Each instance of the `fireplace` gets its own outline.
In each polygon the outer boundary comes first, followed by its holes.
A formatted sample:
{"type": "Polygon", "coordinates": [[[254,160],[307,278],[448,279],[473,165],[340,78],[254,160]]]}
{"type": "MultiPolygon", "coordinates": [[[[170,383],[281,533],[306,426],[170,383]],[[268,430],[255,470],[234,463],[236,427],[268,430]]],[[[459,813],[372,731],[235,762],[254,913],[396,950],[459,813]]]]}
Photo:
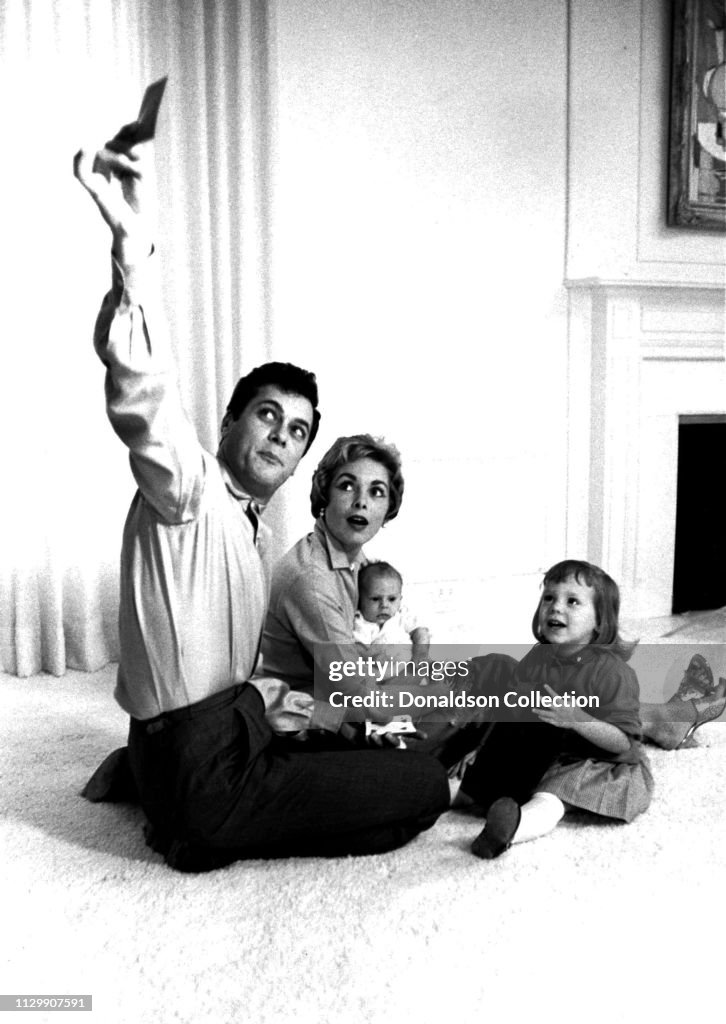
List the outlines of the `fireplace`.
{"type": "MultiPolygon", "coordinates": [[[[621,585],[624,615],[636,618],[666,616],[673,612],[680,429],[701,426],[721,432],[726,421],[726,364],[724,348],[724,287],[665,282],[612,282],[590,279],[570,283],[570,424],[567,551],[574,557],[584,556],[602,565],[621,585]]],[[[723,473],[724,446],[711,466],[706,483],[715,499],[723,473]]],[[[714,607],[726,603],[726,599],[710,592],[698,600],[714,607]]],[[[723,511],[715,525],[723,536],[723,511]]]]}
{"type": "Polygon", "coordinates": [[[726,607],[726,519],[723,495],[724,470],[726,466],[726,416],[681,416],[679,420],[674,568],[672,609],[674,613],[726,607]]]}

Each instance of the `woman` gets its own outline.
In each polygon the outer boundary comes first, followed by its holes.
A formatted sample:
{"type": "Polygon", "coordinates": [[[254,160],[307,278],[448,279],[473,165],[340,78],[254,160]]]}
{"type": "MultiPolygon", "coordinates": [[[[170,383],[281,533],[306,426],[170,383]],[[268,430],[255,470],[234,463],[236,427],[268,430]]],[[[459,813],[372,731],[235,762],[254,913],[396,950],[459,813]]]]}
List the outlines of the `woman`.
{"type": "MultiPolygon", "coordinates": [[[[399,452],[392,446],[365,434],[339,438],[325,455],[312,476],[311,511],[316,520],[313,532],[302,538],[276,565],[262,645],[265,676],[275,676],[297,691],[313,692],[315,669],[328,680],[330,663],[356,661],[359,655],[353,640],[353,626],[358,597],[357,580],[359,567],[366,561],[363,545],[399,513],[404,489],[399,452]]],[[[482,723],[452,722],[453,714],[437,711],[419,718],[427,737],[416,743],[416,749],[434,754],[447,765],[454,764],[479,743],[484,727],[482,723]]],[[[386,682],[379,687],[368,677],[347,675],[339,685],[348,694],[365,695],[378,688],[392,694],[397,689],[410,690],[418,684],[410,676],[400,682],[386,682]]],[[[364,716],[381,723],[390,720],[398,708],[366,707],[364,716]]],[[[345,709],[329,707],[326,727],[336,730],[343,721],[345,709]]],[[[426,693],[448,692],[447,686],[427,681],[426,693]]]]}
{"type": "Polygon", "coordinates": [[[296,689],[312,690],[314,678],[314,648],[316,644],[338,644],[343,661],[355,657],[352,635],[354,614],[357,606],[357,578],[359,566],[366,561],[362,546],[375,536],[383,525],[398,515],[404,488],[399,455],[396,449],[367,435],[338,438],[313,473],[311,509],[316,522],[313,532],[302,538],[284,557],[274,571],[270,603],[262,643],[265,673],[279,677],[296,689]]]}

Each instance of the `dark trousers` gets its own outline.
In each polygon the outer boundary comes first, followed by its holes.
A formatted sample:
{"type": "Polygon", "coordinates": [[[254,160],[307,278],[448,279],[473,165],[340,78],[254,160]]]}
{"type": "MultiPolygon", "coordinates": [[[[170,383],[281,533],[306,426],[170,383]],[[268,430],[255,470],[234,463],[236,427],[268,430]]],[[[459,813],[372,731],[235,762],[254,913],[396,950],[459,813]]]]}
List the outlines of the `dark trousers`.
{"type": "Polygon", "coordinates": [[[526,803],[535,791],[537,784],[562,748],[562,731],[539,721],[495,722],[479,750],[475,762],[466,770],[461,783],[461,790],[486,811],[495,800],[503,796],[510,796],[519,804],[526,803]]]}
{"type": "Polygon", "coordinates": [[[496,798],[510,796],[521,804],[530,799],[538,783],[561,749],[563,731],[540,721],[531,711],[518,708],[507,709],[503,699],[506,692],[517,688],[517,661],[509,656],[495,654],[473,659],[470,664],[477,692],[500,696],[500,706],[483,736],[474,763],[466,770],[461,783],[461,790],[487,811],[496,798]]]}
{"type": "MultiPolygon", "coordinates": [[[[167,862],[184,870],[168,853],[169,847],[177,849],[181,843],[220,853],[222,863],[241,858],[304,855],[327,856],[376,853],[398,847],[432,825],[449,804],[448,781],[442,765],[429,755],[407,751],[346,749],[320,750],[274,736],[265,720],[263,699],[255,688],[246,682],[190,706],[143,721],[131,720],[129,737],[129,759],[143,808],[153,828],[156,848],[167,854],[167,862]]],[[[212,861],[202,867],[186,867],[190,871],[218,865],[212,861]]]]}
{"type": "MultiPolygon", "coordinates": [[[[506,708],[493,711],[489,708],[467,707],[451,711],[440,709],[414,713],[414,720],[418,728],[427,738],[416,743],[415,749],[437,758],[447,769],[451,768],[482,744],[491,731],[495,717],[502,718],[508,714],[506,708]]],[[[473,697],[499,698],[501,704],[504,694],[515,686],[515,675],[518,662],[509,655],[489,654],[471,659],[468,663],[468,673],[465,684],[457,680],[455,688],[466,692],[473,697]]],[[[448,688],[444,685],[427,687],[422,693],[446,693],[448,688]]]]}

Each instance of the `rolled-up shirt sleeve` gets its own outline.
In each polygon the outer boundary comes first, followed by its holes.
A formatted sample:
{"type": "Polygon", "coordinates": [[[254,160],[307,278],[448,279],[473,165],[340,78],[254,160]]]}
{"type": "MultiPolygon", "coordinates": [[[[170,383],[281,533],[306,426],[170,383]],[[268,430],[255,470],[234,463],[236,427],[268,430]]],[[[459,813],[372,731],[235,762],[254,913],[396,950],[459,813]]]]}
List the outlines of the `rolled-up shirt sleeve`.
{"type": "Polygon", "coordinates": [[[343,713],[330,706],[328,702],[316,700],[311,693],[291,689],[287,683],[279,679],[262,675],[254,675],[250,681],[260,693],[265,703],[265,716],[271,729],[278,734],[291,734],[301,733],[309,729],[322,729],[335,732],[339,729],[343,719],[343,713]]]}
{"type": "Polygon", "coordinates": [[[131,468],[139,490],[160,516],[169,523],[188,522],[196,516],[204,485],[204,463],[202,450],[193,428],[183,409],[170,345],[161,308],[157,261],[153,253],[143,264],[125,268],[112,258],[112,288],[103,301],[94,332],[94,347],[106,369],[105,390],[108,417],[116,433],[129,449],[131,468]]]}

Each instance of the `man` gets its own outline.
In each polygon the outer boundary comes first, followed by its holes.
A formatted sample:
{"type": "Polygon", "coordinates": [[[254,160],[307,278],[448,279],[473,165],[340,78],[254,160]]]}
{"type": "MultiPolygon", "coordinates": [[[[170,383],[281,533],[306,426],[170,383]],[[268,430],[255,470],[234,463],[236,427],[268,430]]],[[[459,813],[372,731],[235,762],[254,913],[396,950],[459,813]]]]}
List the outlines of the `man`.
{"type": "MultiPolygon", "coordinates": [[[[379,852],[402,844],[435,821],[448,804],[448,784],[441,765],[424,755],[350,748],[308,752],[311,746],[274,735],[267,720],[262,692],[248,682],[256,664],[267,604],[263,506],[294,471],[313,440],[319,423],[315,377],[291,364],[266,364],[239,381],[222,422],[220,444],[216,457],[202,449],[180,403],[155,284],[149,197],[151,143],[129,143],[133,134],[124,129],[93,157],[81,150],[74,159],[74,173],[93,199],[112,233],[113,279],[96,323],[95,347],[106,368],[107,411],[113,427],[127,447],[138,488],[125,525],[121,558],[120,657],[116,699],[130,717],[128,760],[149,825],[146,839],[175,869],[205,871],[243,857],[379,852]]],[[[301,696],[305,725],[324,726],[326,709],[301,696]]],[[[274,694],[283,712],[294,717],[296,701],[274,694]]]]}

